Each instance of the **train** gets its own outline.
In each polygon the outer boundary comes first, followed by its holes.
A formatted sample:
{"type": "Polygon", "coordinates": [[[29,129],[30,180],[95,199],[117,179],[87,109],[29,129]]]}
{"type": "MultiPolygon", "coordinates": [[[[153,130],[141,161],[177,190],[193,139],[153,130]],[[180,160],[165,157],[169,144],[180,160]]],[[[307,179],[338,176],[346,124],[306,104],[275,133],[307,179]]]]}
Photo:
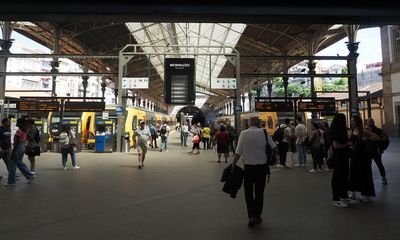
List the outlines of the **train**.
{"type": "MultiPolygon", "coordinates": [[[[261,123],[265,128],[269,134],[273,134],[276,128],[277,124],[282,124],[287,117],[292,121],[294,121],[294,116],[293,112],[261,112],[253,111],[251,112],[246,112],[240,113],[240,124],[241,130],[247,129],[249,126],[249,118],[258,116],[261,122],[261,123]]],[[[219,125],[221,124],[226,125],[230,125],[235,126],[235,120],[234,115],[227,115],[225,116],[220,116],[215,119],[215,124],[219,125]]],[[[305,121],[306,125],[311,117],[311,113],[297,113],[297,116],[301,116],[305,121]]]]}
{"type": "MultiPolygon", "coordinates": [[[[107,119],[103,121],[103,112],[77,112],[69,113],[65,112],[63,116],[63,123],[68,123],[71,125],[77,124],[79,121],[81,124],[76,126],[76,131],[81,132],[80,137],[82,146],[87,146],[88,149],[94,149],[96,136],[100,131],[107,131],[107,127],[112,128],[111,132],[114,133],[114,143],[116,139],[116,135],[115,126],[117,123],[118,116],[116,112],[116,105],[107,105],[104,112],[108,112],[107,119]],[[103,122],[100,127],[99,122],[103,122]],[[103,127],[103,129],[99,128],[103,127]]],[[[133,147],[135,143],[132,137],[136,129],[141,121],[145,121],[147,125],[161,126],[164,122],[171,126],[176,124],[176,118],[170,116],[165,114],[152,111],[140,107],[132,106],[127,106],[125,110],[125,121],[124,125],[125,129],[125,133],[129,133],[130,146],[133,147]]],[[[53,137],[58,135],[61,126],[59,113],[51,113],[48,115],[49,131],[49,136],[48,143],[53,142],[53,137]]]]}

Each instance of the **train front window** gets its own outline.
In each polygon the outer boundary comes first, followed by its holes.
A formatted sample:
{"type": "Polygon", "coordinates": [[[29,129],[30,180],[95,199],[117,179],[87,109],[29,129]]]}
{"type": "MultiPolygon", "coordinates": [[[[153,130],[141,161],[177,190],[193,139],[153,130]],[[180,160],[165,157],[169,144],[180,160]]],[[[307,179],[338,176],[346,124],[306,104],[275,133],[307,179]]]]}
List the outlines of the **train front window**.
{"type": "Polygon", "coordinates": [[[273,129],[273,121],[271,116],[268,116],[267,125],[269,129],[273,129]]]}
{"type": "Polygon", "coordinates": [[[91,118],[92,118],[90,115],[87,119],[86,126],[86,130],[87,132],[90,128],[91,118]]]}

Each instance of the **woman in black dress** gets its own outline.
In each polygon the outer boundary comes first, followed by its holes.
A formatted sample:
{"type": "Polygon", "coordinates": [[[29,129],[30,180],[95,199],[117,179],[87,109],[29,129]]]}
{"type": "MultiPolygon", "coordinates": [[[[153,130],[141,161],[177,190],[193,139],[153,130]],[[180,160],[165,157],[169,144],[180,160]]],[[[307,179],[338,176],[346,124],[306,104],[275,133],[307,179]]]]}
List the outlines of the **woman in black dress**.
{"type": "Polygon", "coordinates": [[[331,138],[329,142],[333,143],[327,146],[332,152],[331,161],[331,167],[333,167],[333,172],[331,184],[333,197],[332,201],[332,205],[338,207],[348,207],[348,204],[352,202],[348,197],[348,188],[349,166],[349,160],[352,143],[353,142],[349,141],[346,124],[346,115],[338,113],[334,118],[331,125],[331,138]]]}
{"type": "Polygon", "coordinates": [[[362,120],[360,116],[356,115],[351,120],[351,130],[350,139],[353,145],[353,150],[351,158],[350,171],[349,190],[352,191],[351,198],[355,200],[355,192],[361,192],[362,197],[360,200],[363,202],[369,202],[371,197],[375,197],[375,192],[373,179],[371,166],[372,160],[371,156],[366,146],[369,141],[375,141],[379,139],[377,135],[365,128],[363,126],[362,120]]]}

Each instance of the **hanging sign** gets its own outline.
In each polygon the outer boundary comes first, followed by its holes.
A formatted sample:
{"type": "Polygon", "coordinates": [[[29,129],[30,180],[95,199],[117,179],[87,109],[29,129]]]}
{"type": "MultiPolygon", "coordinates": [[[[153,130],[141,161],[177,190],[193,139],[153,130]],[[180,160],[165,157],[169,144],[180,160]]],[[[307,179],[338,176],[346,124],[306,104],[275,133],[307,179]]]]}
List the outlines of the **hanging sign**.
{"type": "Polygon", "coordinates": [[[211,89],[236,89],[236,78],[212,78],[211,81],[211,89]]]}
{"type": "Polygon", "coordinates": [[[122,80],[122,89],[148,89],[149,87],[149,79],[147,78],[139,78],[123,77],[122,80]]]}

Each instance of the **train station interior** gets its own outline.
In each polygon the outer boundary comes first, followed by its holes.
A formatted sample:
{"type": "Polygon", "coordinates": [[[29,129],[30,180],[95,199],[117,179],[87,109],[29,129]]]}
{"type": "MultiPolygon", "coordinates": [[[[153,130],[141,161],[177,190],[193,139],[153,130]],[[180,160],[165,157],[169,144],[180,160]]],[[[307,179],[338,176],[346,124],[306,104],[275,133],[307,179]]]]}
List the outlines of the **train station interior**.
{"type": "MultiPolygon", "coordinates": [[[[251,0],[246,3],[175,1],[169,4],[156,0],[151,3],[136,3],[120,0],[98,4],[73,0],[50,3],[43,1],[15,1],[0,4],[0,159],[0,239],[205,239],[318,239],[395,239],[400,228],[399,184],[400,98],[400,8],[390,3],[358,3],[338,1],[334,4],[311,1],[304,3],[262,3],[251,0]],[[380,153],[380,162],[368,155],[373,194],[344,203],[346,199],[331,200],[337,165],[330,163],[335,142],[329,137],[318,141],[318,156],[309,146],[297,141],[315,141],[315,131],[325,134],[337,117],[343,115],[350,142],[354,132],[354,117],[359,117],[363,128],[371,130],[371,118],[382,135],[376,134],[377,149],[381,149],[381,141],[387,144],[380,153]],[[263,128],[268,146],[268,134],[276,145],[277,161],[269,165],[270,157],[266,152],[270,173],[264,192],[262,216],[258,216],[259,223],[251,224],[248,201],[243,184],[235,198],[224,192],[223,173],[234,163],[241,132],[254,128],[255,119],[260,119],[256,128],[263,128]],[[287,150],[282,150],[277,132],[282,127],[292,130],[292,137],[286,137],[287,150]],[[297,124],[304,124],[305,137],[297,136],[297,124]],[[300,160],[299,146],[307,150],[305,163],[300,160]],[[230,141],[221,143],[217,135],[222,131],[230,141]],[[316,158],[320,159],[322,166],[316,167],[316,158]]],[[[356,155],[354,147],[349,159],[350,181],[356,155]]],[[[247,172],[243,156],[236,164],[247,172]]],[[[361,141],[369,143],[372,136],[361,141]]]]}

